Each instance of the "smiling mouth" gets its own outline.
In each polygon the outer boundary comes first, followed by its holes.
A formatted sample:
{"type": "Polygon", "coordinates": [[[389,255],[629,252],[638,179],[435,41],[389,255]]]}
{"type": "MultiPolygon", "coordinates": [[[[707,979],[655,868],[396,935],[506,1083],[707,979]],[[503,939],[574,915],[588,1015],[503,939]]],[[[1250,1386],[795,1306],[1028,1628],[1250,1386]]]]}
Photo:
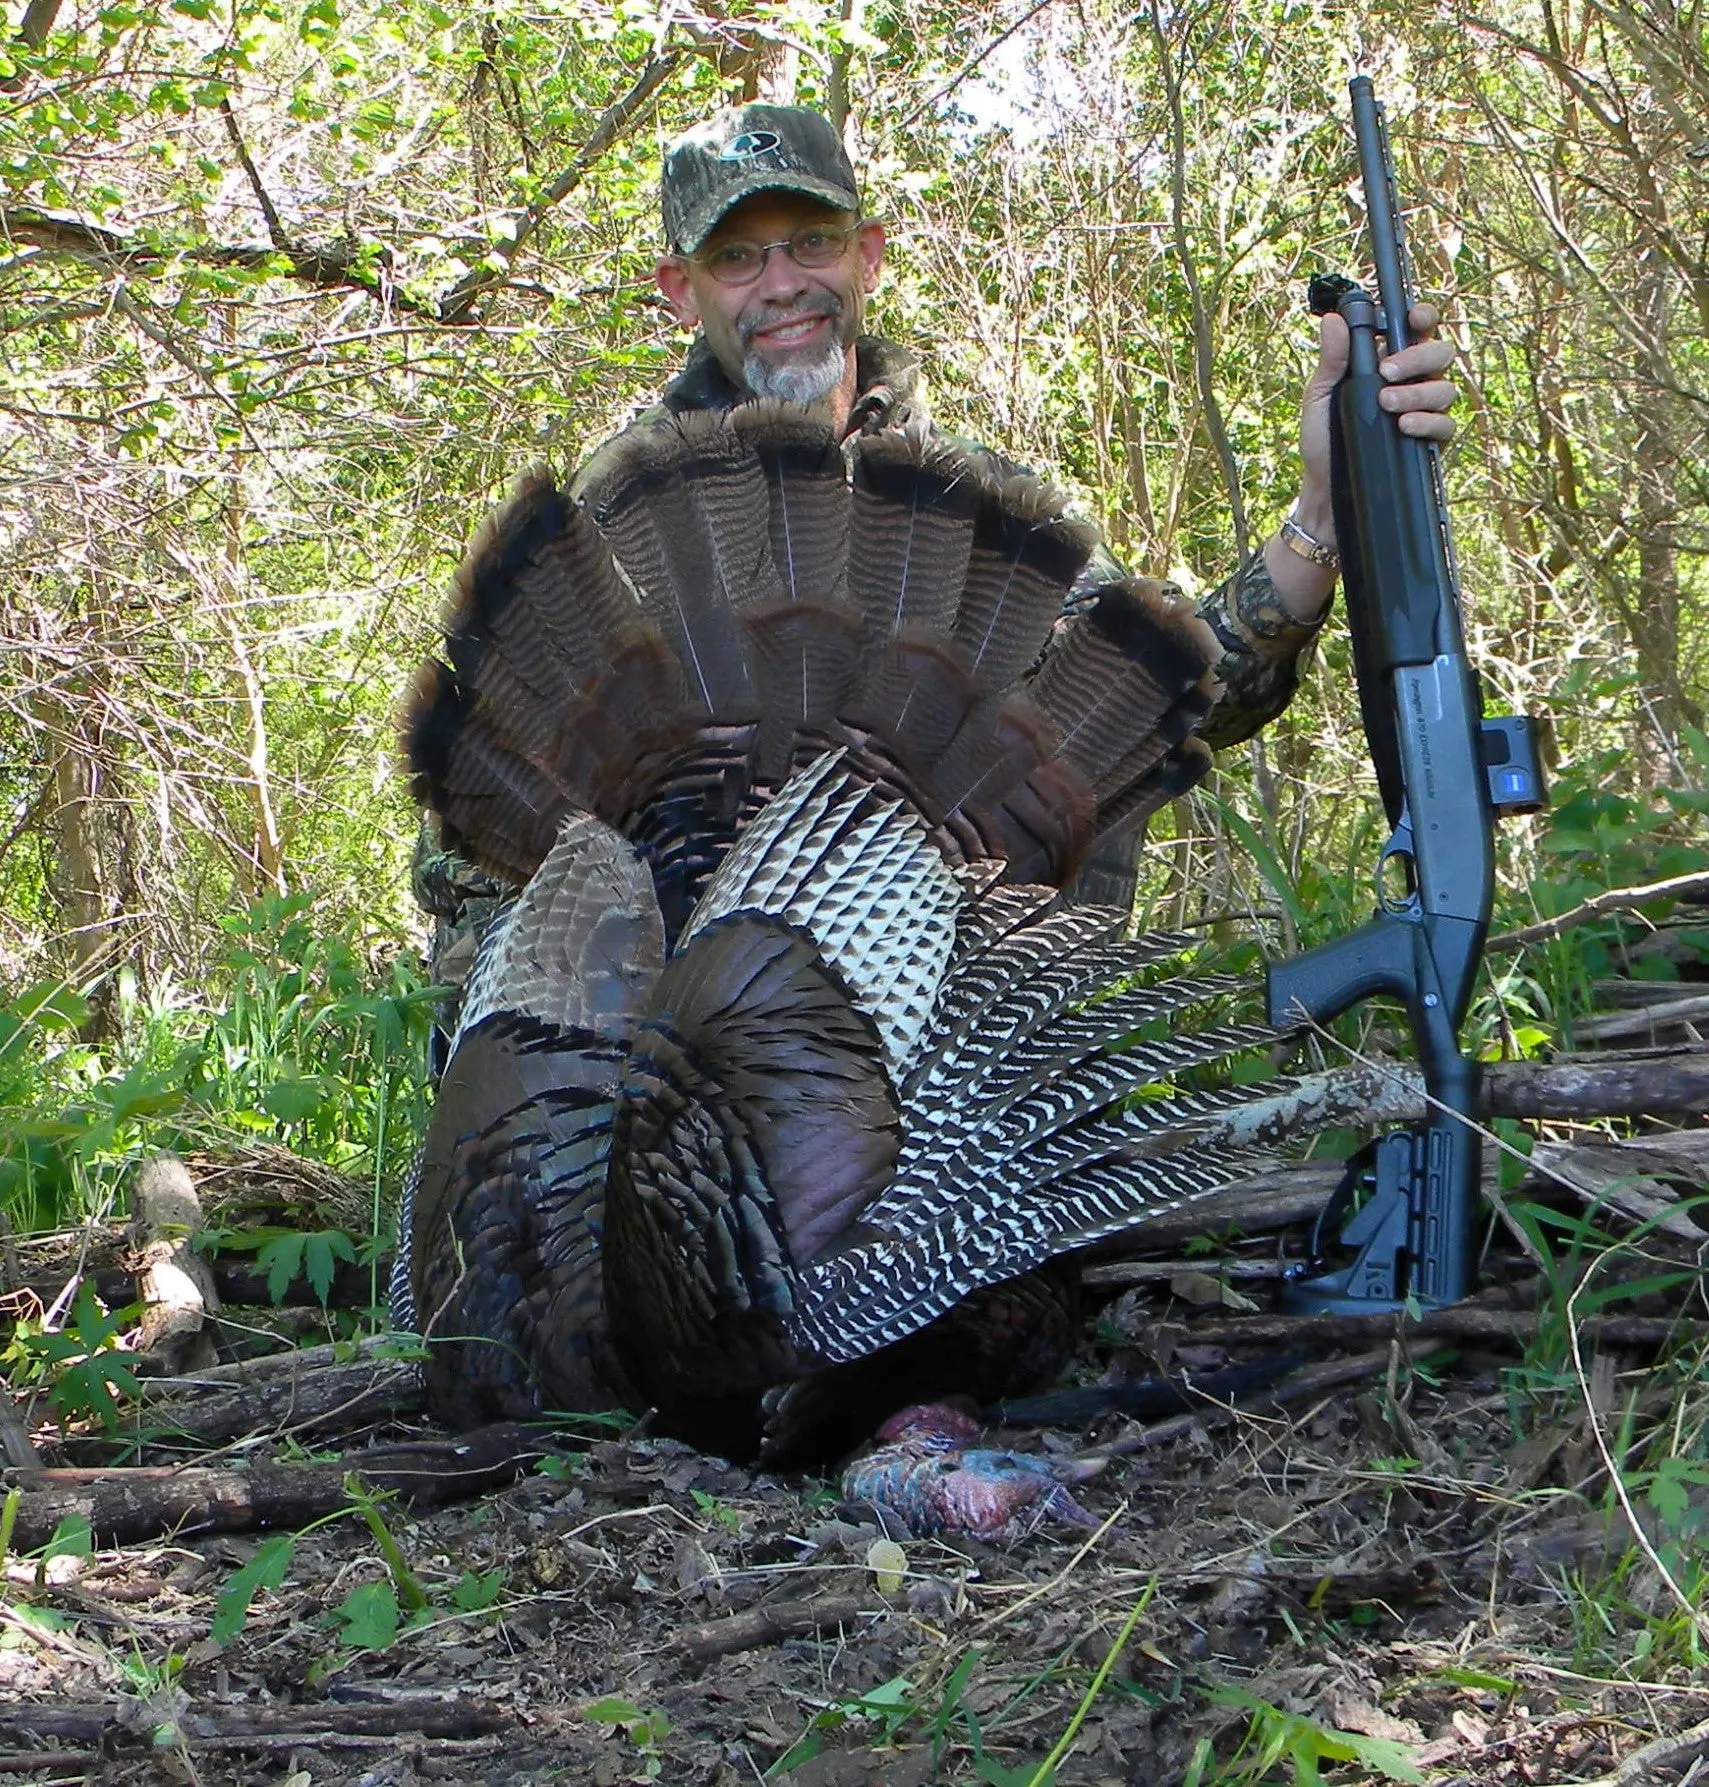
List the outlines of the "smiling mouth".
{"type": "Polygon", "coordinates": [[[771,346],[789,346],[812,339],[830,319],[824,313],[817,313],[765,327],[755,332],[757,340],[771,346]]]}

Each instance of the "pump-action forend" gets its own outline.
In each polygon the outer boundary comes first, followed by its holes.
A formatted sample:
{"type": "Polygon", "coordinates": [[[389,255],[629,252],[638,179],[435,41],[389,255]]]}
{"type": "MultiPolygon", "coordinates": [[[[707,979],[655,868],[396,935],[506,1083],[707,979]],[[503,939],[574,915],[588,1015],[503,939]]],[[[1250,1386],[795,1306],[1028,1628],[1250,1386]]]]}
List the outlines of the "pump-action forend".
{"type": "Polygon", "coordinates": [[[1382,112],[1369,78],[1350,83],[1378,298],[1340,278],[1313,281],[1313,308],[1336,308],[1350,330],[1349,366],[1335,393],[1332,425],[1335,519],[1363,721],[1391,830],[1376,867],[1378,910],[1365,926],[1268,969],[1270,1020],[1328,1022],[1369,997],[1386,993],[1405,1006],[1431,1106],[1425,1122],[1387,1134],[1358,1157],[1318,1223],[1313,1260],[1285,1286],[1285,1300],[1295,1310],[1344,1311],[1452,1303],[1469,1290],[1479,1165],[1480,1069],[1459,1050],[1459,1034],[1481,962],[1494,893],[1493,819],[1539,808],[1544,793],[1531,720],[1520,717],[1484,721],[1478,682],[1465,650],[1449,523],[1434,443],[1401,434],[1396,417],[1380,407],[1379,335],[1392,353],[1405,347],[1411,302],[1402,228],[1382,112]],[[1329,1270],[1321,1238],[1337,1225],[1352,1263],[1329,1270]]]}

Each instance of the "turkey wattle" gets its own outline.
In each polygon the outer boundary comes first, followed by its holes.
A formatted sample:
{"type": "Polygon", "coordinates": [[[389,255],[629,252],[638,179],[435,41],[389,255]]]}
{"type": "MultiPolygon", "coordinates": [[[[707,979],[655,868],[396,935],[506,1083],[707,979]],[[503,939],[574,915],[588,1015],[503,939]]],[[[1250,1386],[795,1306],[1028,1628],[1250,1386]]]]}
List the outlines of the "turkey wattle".
{"type": "Polygon", "coordinates": [[[661,1428],[732,1456],[829,1457],[902,1403],[960,1390],[987,1401],[1047,1378],[1074,1337],[1073,1276],[1061,1256],[1250,1172],[1250,1157],[1207,1138],[1206,1124],[1234,1095],[1166,1090],[1168,1074],[1266,1041],[1268,1029],[1205,1018],[1230,982],[1166,974],[1181,937],[1123,938],[1126,914],[1059,900],[1091,846],[1194,783],[1209,760],[1191,732],[1208,705],[1207,660],[1191,615],[1150,585],[1124,581],[1058,619],[1093,542],[1045,486],[981,451],[922,433],[875,435],[845,447],[799,411],[760,406],[619,437],[575,503],[537,474],[486,528],[458,575],[444,657],[424,669],[406,721],[416,789],[456,849],[519,891],[483,942],[407,1209],[393,1316],[428,1337],[431,1400],[451,1422],[654,1405],[661,1428]]]}

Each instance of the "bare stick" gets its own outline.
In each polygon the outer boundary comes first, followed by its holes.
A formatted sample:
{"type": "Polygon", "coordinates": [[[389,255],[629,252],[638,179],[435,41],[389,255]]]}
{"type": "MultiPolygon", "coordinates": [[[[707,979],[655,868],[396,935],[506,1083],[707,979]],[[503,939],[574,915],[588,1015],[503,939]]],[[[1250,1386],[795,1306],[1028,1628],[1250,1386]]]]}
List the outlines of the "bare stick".
{"type": "Polygon", "coordinates": [[[440,301],[440,320],[454,324],[467,321],[476,298],[505,280],[512,262],[549,213],[578,186],[599,159],[612,148],[683,59],[681,50],[651,57],[628,90],[604,110],[585,143],[546,188],[537,202],[513,216],[509,240],[494,245],[489,254],[503,265],[484,264],[470,270],[440,301]]]}
{"type": "MultiPolygon", "coordinates": [[[[1368,1314],[1228,1317],[1206,1321],[1192,1320],[1156,1324],[1178,1330],[1197,1345],[1347,1344],[1388,1337],[1454,1339],[1526,1345],[1536,1338],[1543,1318],[1538,1312],[1495,1308],[1468,1302],[1423,1312],[1412,1318],[1403,1311],[1381,1311],[1368,1314]]],[[[1677,1339],[1709,1340],[1709,1323],[1668,1317],[1590,1317],[1580,1324],[1586,1337],[1607,1346],[1656,1347],[1677,1339]]]]}
{"type": "Polygon", "coordinates": [[[1564,914],[1490,938],[1485,945],[1487,951],[1508,951],[1558,935],[1570,928],[1609,911],[1632,909],[1659,899],[1688,897],[1698,894],[1709,894],[1709,871],[1700,871],[1644,885],[1606,890],[1582,902],[1564,914]]]}
{"type": "Polygon", "coordinates": [[[670,1649],[699,1662],[756,1648],[824,1629],[848,1626],[888,1610],[881,1601],[848,1597],[828,1597],[809,1601],[791,1601],[763,1605],[723,1619],[680,1630],[670,1644],[670,1649]]]}
{"type": "Polygon", "coordinates": [[[349,1505],[346,1477],[353,1470],[375,1489],[397,1494],[415,1506],[439,1506],[507,1485],[545,1450],[534,1433],[516,1423],[481,1428],[456,1440],[357,1451],[332,1464],[257,1464],[245,1469],[144,1467],[101,1470],[41,1470],[9,1472],[9,1482],[22,1490],[12,1542],[17,1550],[28,1551],[46,1543],[62,1520],[73,1514],[86,1520],[99,1545],[139,1544],[173,1531],[239,1532],[260,1528],[294,1528],[349,1505]]]}
{"type": "Polygon", "coordinates": [[[1307,1369],[1271,1387],[1242,1405],[1208,1404],[1203,1408],[1141,1427],[1131,1428],[1112,1442],[1077,1455],[1077,1463],[1090,1464],[1168,1444],[1197,1430],[1230,1424],[1243,1413],[1305,1399],[1327,1390],[1380,1375],[1388,1368],[1390,1352],[1386,1346],[1381,1349],[1307,1369]]]}

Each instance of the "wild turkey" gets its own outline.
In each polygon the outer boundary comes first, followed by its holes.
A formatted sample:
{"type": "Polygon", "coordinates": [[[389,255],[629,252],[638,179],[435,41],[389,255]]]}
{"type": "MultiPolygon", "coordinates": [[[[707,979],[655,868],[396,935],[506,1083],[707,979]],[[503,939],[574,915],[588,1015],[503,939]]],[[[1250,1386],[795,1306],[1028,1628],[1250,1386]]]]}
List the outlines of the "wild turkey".
{"type": "Polygon", "coordinates": [[[1058,620],[1094,540],[1047,487],[984,451],[921,432],[864,437],[846,449],[801,411],[755,407],[620,436],[572,501],[537,473],[482,533],[456,579],[443,662],[426,665],[406,716],[413,784],[453,846],[518,892],[482,945],[406,1214],[393,1313],[429,1338],[431,1399],[456,1424],[557,1410],[656,1407],[661,1428],[731,1456],[829,1457],[900,1403],[959,1389],[984,1399],[1025,1389],[1056,1369],[1075,1332],[1070,1252],[1250,1171],[1246,1156],[1206,1141],[1203,1124],[1235,1094],[1165,1088],[1168,1076],[1269,1040],[1266,1028],[1215,1019],[1229,981],[1167,972],[1187,940],[1162,934],[1123,940],[1127,914],[1059,899],[1092,844],[1194,783],[1209,759],[1192,730],[1209,705],[1207,659],[1189,613],[1143,582],[1114,583],[1058,620]]]}

